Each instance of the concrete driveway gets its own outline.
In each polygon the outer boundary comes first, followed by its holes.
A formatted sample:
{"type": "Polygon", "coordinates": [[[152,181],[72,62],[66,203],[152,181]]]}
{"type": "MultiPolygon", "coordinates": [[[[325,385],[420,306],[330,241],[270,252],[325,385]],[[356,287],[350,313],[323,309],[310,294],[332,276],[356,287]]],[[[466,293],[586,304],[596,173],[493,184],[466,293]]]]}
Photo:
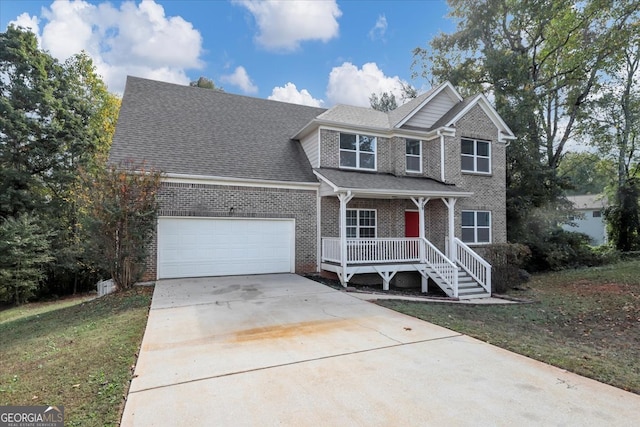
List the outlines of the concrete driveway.
{"type": "Polygon", "coordinates": [[[122,420],[122,426],[392,426],[517,425],[634,426],[640,424],[640,396],[540,363],[457,333],[369,303],[293,274],[166,280],[157,282],[143,343],[122,420]]]}

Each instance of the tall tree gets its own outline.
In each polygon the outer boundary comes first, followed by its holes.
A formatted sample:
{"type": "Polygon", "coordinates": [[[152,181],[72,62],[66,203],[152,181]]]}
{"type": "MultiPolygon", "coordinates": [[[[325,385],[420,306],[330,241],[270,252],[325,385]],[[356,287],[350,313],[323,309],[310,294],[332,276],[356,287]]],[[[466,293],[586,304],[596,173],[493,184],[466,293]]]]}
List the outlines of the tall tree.
{"type": "Polygon", "coordinates": [[[563,181],[567,187],[566,194],[571,195],[598,194],[605,192],[605,189],[611,186],[615,179],[615,164],[609,158],[603,158],[600,154],[591,152],[566,152],[558,168],[558,173],[559,179],[563,181]]]}
{"type": "Polygon", "coordinates": [[[383,112],[388,112],[397,108],[397,103],[394,93],[384,92],[379,96],[373,92],[369,99],[371,107],[376,110],[383,112]]]}
{"type": "Polygon", "coordinates": [[[74,202],[74,192],[81,187],[77,186],[79,168],[99,169],[106,160],[116,122],[119,106],[119,99],[110,94],[97,74],[90,58],[84,53],[77,54],[62,64],[40,49],[34,34],[19,27],[10,26],[5,33],[0,33],[0,151],[0,222],[9,218],[16,218],[25,213],[37,211],[43,227],[54,236],[52,250],[57,255],[49,275],[49,286],[65,293],[69,281],[77,282],[81,253],[78,234],[78,209],[74,202]]]}
{"type": "Polygon", "coordinates": [[[42,229],[42,225],[34,214],[25,213],[18,218],[9,218],[0,225],[0,273],[0,301],[11,303],[22,304],[32,297],[40,282],[45,276],[45,267],[52,259],[48,233],[42,229]]]}
{"type": "Polygon", "coordinates": [[[217,87],[213,81],[213,80],[207,78],[203,76],[202,76],[197,79],[198,80],[192,81],[190,82],[190,86],[193,87],[197,87],[201,88],[212,89],[221,91],[224,90],[220,87],[217,87]]]}
{"type": "Polygon", "coordinates": [[[43,184],[52,179],[52,173],[61,156],[65,126],[64,118],[69,114],[64,110],[60,86],[63,70],[59,63],[50,56],[38,49],[37,41],[33,33],[11,26],[0,35],[0,91],[0,218],[15,217],[27,211],[42,207],[46,202],[46,192],[43,184]]]}
{"type": "MultiPolygon", "coordinates": [[[[393,92],[383,92],[379,95],[373,92],[369,99],[371,108],[379,111],[386,112],[396,109],[398,105],[396,97],[393,92]]],[[[400,94],[401,104],[417,97],[417,90],[408,83],[400,82],[401,86],[401,96],[400,94]]]]}
{"type": "Polygon", "coordinates": [[[525,2],[517,0],[489,0],[483,1],[449,0],[452,17],[457,20],[457,31],[452,34],[441,34],[432,40],[429,49],[420,48],[414,49],[414,64],[424,77],[450,81],[467,92],[488,92],[494,97],[497,110],[519,137],[518,141],[512,144],[508,152],[508,214],[510,239],[520,240],[527,233],[528,215],[537,208],[544,209],[563,193],[556,172],[567,143],[575,132],[575,127],[589,95],[593,92],[602,73],[613,59],[613,53],[627,43],[627,29],[636,20],[640,3],[633,0],[610,1],[602,0],[572,1],[568,0],[525,2]]]}
{"type": "Polygon", "coordinates": [[[607,219],[609,223],[612,240],[618,249],[625,251],[640,248],[640,211],[638,206],[640,190],[640,153],[638,145],[640,141],[640,55],[640,27],[636,25],[635,31],[629,31],[629,43],[621,49],[614,53],[619,60],[614,63],[610,69],[607,78],[597,96],[590,105],[580,130],[583,137],[596,147],[601,157],[608,159],[616,165],[615,195],[612,206],[607,212],[607,219]]]}

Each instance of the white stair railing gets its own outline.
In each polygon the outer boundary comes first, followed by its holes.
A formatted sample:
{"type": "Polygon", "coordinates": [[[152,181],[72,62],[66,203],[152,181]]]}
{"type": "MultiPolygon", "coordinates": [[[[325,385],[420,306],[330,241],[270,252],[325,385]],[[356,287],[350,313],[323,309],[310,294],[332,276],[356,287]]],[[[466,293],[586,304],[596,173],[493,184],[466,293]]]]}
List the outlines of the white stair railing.
{"type": "Polygon", "coordinates": [[[458,297],[458,266],[429,241],[425,238],[421,238],[424,246],[425,262],[443,281],[447,286],[451,288],[453,294],[452,296],[456,298],[458,297]]]}
{"type": "Polygon", "coordinates": [[[479,255],[463,242],[459,239],[455,237],[456,255],[457,261],[460,265],[478,284],[484,288],[486,292],[491,293],[491,265],[479,255]]]}

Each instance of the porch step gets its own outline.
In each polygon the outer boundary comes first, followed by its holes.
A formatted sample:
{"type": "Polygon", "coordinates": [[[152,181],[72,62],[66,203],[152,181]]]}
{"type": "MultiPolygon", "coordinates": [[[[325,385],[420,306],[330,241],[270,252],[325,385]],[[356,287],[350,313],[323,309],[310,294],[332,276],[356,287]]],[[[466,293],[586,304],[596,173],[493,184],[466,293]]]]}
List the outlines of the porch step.
{"type": "MultiPolygon", "coordinates": [[[[491,296],[491,294],[485,291],[485,289],[481,286],[464,270],[460,269],[458,275],[458,299],[464,299],[487,298],[491,296]]],[[[426,268],[427,273],[432,279],[445,293],[451,297],[453,296],[453,291],[437,274],[432,268],[426,268]]]]}

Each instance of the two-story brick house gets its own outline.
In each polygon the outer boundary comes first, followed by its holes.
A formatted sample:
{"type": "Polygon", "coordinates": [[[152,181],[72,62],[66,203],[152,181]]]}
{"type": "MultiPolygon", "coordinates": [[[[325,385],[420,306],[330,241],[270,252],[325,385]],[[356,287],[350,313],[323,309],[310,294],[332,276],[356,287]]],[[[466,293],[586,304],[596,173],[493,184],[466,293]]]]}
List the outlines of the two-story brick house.
{"type": "Polygon", "coordinates": [[[490,294],[490,267],[473,249],[492,242],[506,242],[505,179],[505,148],[514,136],[483,95],[463,99],[447,82],[386,114],[369,108],[337,105],[327,110],[129,77],[127,83],[110,158],[112,163],[127,159],[146,160],[165,173],[160,194],[160,216],[148,263],[148,279],[285,272],[309,273],[323,270],[336,273],[345,286],[354,274],[379,273],[385,290],[397,272],[414,272],[426,288],[429,277],[454,298],[490,294]]]}

